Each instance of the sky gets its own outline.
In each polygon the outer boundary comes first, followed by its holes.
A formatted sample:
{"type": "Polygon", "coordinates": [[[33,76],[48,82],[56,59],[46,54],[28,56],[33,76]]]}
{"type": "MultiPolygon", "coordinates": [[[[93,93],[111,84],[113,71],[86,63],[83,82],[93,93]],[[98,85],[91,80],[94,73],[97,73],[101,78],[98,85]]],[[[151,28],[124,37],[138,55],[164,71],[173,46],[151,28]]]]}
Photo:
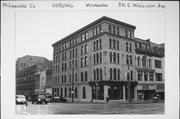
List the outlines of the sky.
{"type": "Polygon", "coordinates": [[[149,39],[153,42],[158,43],[165,43],[165,19],[164,12],[158,11],[17,11],[16,14],[15,27],[16,25],[16,41],[15,48],[16,58],[21,57],[27,55],[41,56],[46,58],[52,61],[53,53],[53,49],[52,44],[72,33],[81,28],[98,19],[103,16],[105,16],[136,26],[135,37],[145,39],[149,39]]]}

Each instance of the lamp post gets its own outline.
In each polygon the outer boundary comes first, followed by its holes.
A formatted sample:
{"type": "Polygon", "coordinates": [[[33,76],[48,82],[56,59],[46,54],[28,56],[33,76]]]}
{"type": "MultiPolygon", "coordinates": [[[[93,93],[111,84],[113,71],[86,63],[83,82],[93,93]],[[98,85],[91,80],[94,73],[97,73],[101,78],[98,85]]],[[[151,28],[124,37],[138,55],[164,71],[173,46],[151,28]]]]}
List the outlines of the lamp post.
{"type": "Polygon", "coordinates": [[[73,64],[72,73],[72,102],[74,102],[74,66],[73,64]]]}

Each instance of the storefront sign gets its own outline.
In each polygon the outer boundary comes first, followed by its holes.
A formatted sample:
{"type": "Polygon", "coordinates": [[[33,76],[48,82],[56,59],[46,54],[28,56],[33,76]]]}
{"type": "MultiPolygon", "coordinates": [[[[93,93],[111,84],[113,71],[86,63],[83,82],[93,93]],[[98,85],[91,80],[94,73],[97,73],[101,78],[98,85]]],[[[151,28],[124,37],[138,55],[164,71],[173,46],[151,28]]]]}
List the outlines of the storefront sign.
{"type": "Polygon", "coordinates": [[[149,90],[149,85],[143,85],[142,88],[144,90],[149,90]]]}
{"type": "Polygon", "coordinates": [[[156,84],[156,89],[159,90],[164,90],[164,83],[158,83],[160,84],[156,84]]]}

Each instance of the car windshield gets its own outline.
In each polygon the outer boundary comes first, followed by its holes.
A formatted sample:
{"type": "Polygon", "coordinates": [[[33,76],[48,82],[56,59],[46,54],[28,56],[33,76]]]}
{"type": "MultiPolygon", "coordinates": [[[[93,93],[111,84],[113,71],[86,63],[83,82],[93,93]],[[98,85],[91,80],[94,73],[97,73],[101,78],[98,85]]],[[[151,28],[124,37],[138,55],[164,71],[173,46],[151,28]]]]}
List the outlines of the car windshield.
{"type": "Polygon", "coordinates": [[[45,95],[38,95],[38,97],[43,98],[45,98],[45,95]]]}
{"type": "Polygon", "coordinates": [[[23,95],[18,95],[15,97],[24,99],[26,97],[23,95]]]}

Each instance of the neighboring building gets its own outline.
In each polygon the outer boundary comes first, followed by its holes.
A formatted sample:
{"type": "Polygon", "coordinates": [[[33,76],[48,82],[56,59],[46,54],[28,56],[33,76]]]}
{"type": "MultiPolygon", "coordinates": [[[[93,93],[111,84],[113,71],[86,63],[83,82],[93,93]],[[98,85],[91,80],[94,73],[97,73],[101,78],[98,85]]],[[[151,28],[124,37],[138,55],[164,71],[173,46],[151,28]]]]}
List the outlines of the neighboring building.
{"type": "MultiPolygon", "coordinates": [[[[19,60],[18,60],[20,64],[22,63],[25,64],[22,68],[21,66],[17,68],[16,66],[16,69],[18,69],[16,73],[16,94],[22,94],[27,96],[31,96],[31,94],[36,93],[45,93],[46,85],[46,70],[50,70],[52,66],[52,61],[47,60],[46,58],[40,57],[35,56],[34,59],[33,56],[30,56],[32,59],[28,60],[29,56],[25,56],[27,58],[19,58],[19,60]],[[38,58],[40,58],[38,63],[37,57],[38,58]],[[35,62],[33,62],[33,58],[34,60],[35,58],[35,62]],[[28,67],[23,67],[26,66],[28,67]]],[[[20,65],[15,65],[18,66],[20,65]]]]}
{"type": "Polygon", "coordinates": [[[103,17],[88,25],[75,32],[64,38],[58,41],[52,45],[54,50],[53,55],[53,65],[51,86],[53,96],[62,96],[71,99],[74,95],[75,100],[82,101],[91,101],[91,99],[98,100],[105,100],[109,96],[110,100],[124,100],[124,101],[128,99],[128,84],[130,84],[131,99],[136,100],[139,93],[137,95],[139,85],[136,74],[137,73],[136,60],[137,55],[135,49],[135,43],[134,32],[136,27],[107,17],[103,17]]]}
{"type": "Polygon", "coordinates": [[[50,69],[46,71],[46,93],[47,93],[52,95],[52,91],[51,86],[52,82],[51,84],[52,78],[52,69],[50,69]]]}
{"type": "Polygon", "coordinates": [[[39,65],[44,65],[45,67],[44,68],[48,69],[52,68],[52,63],[47,59],[43,57],[35,56],[27,55],[22,57],[21,57],[16,60],[16,72],[20,71],[34,65],[41,64],[39,65]]]}
{"type": "Polygon", "coordinates": [[[149,100],[151,99],[159,93],[160,99],[164,100],[164,80],[165,82],[164,73],[164,45],[162,44],[157,44],[150,42],[150,39],[146,40],[138,39],[140,38],[135,38],[135,42],[136,60],[136,69],[137,73],[136,78],[138,82],[137,90],[138,98],[139,99],[149,100]]]}

